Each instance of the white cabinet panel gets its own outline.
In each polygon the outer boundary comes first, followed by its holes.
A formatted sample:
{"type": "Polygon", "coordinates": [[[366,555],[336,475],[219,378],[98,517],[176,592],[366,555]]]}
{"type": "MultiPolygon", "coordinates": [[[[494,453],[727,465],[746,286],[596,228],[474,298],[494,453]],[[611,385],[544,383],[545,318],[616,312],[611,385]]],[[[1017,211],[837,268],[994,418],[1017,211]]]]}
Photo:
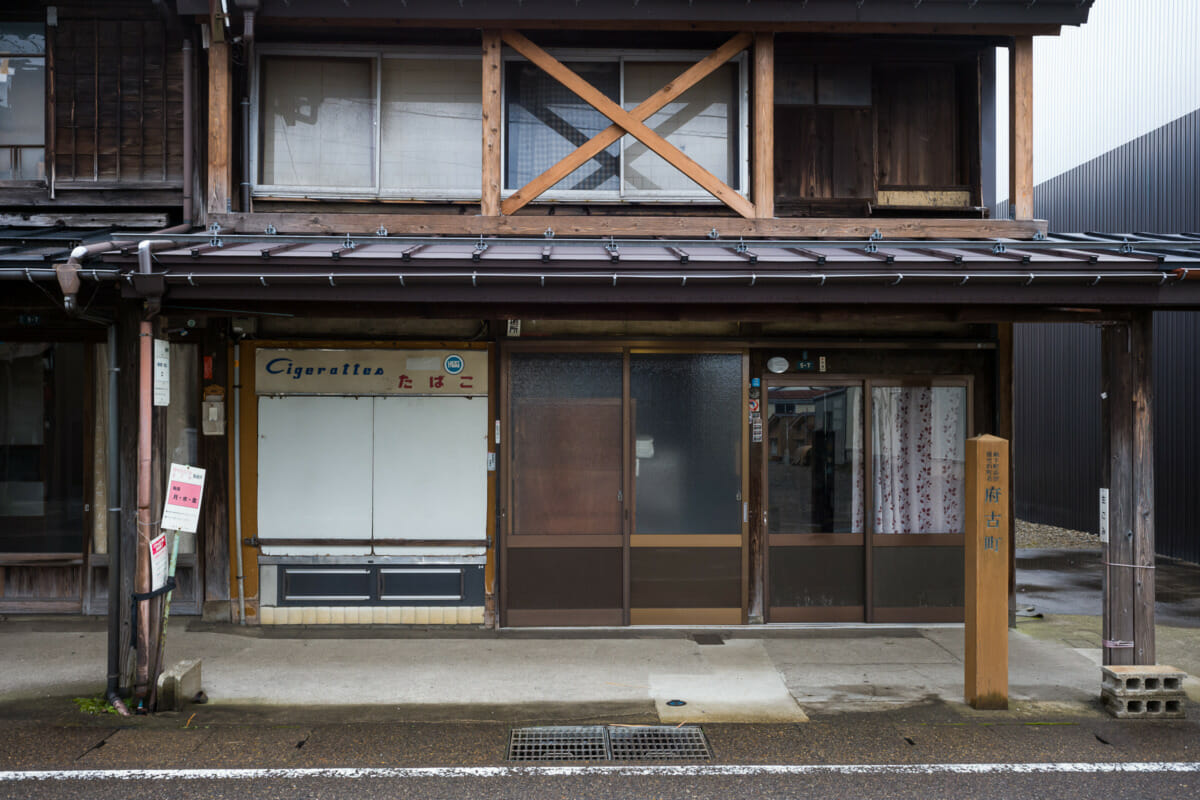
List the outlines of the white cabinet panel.
{"type": "MultiPolygon", "coordinates": [[[[370,539],[372,520],[372,454],[373,398],[344,397],[265,397],[259,397],[258,442],[258,536],[262,538],[313,539],[370,539]]],[[[369,546],[287,546],[263,546],[262,555],[369,554],[369,546]]]]}
{"type": "MultiPolygon", "coordinates": [[[[376,397],[375,401],[374,456],[374,535],[376,539],[484,539],[486,535],[487,473],[487,398],[477,397],[376,397]]],[[[384,555],[425,552],[441,555],[461,555],[483,553],[483,548],[426,548],[377,546],[374,552],[384,555]]]]}

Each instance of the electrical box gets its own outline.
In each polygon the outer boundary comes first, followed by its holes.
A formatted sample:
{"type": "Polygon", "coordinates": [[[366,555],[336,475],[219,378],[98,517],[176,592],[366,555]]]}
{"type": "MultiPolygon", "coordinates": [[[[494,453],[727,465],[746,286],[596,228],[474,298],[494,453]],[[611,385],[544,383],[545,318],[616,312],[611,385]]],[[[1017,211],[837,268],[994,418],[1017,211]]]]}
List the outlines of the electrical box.
{"type": "Polygon", "coordinates": [[[223,389],[218,386],[211,386],[205,388],[201,408],[201,427],[203,435],[210,436],[219,436],[225,434],[226,418],[226,406],[223,389]]]}

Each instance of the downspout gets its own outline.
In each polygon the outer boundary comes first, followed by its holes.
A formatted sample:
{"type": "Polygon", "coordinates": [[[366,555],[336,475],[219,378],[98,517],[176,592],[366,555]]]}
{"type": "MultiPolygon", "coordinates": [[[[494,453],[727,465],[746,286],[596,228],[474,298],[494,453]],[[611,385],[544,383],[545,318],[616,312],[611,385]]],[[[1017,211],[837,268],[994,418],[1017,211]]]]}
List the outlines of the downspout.
{"type": "MultiPolygon", "coordinates": [[[[145,594],[151,591],[151,576],[149,547],[153,525],[151,513],[152,491],[153,333],[151,320],[143,319],[139,329],[139,371],[138,424],[137,541],[135,573],[135,592],[145,594]]],[[[150,690],[150,600],[138,600],[138,620],[135,682],[135,697],[147,697],[150,690]]],[[[137,247],[138,272],[146,276],[152,273],[152,250],[177,246],[174,242],[167,240],[142,240],[137,247]]]]}
{"type": "Polygon", "coordinates": [[[194,140],[194,117],[193,100],[194,67],[193,46],[190,38],[185,38],[182,46],[183,72],[183,206],[182,212],[183,222],[190,226],[193,220],[193,182],[194,158],[193,154],[194,140]]]}
{"type": "Polygon", "coordinates": [[[118,426],[119,422],[117,337],[115,324],[110,324],[107,333],[107,342],[109,366],[106,459],[108,567],[108,621],[106,698],[121,716],[130,716],[130,712],[118,694],[120,675],[120,635],[121,613],[120,588],[120,515],[118,426]]]}
{"type": "Polygon", "coordinates": [[[249,171],[251,162],[250,155],[251,142],[250,119],[250,102],[249,98],[253,73],[254,22],[256,13],[257,0],[251,2],[242,2],[244,27],[242,39],[245,65],[245,92],[240,104],[241,108],[242,147],[241,160],[241,212],[246,213],[251,212],[250,201],[250,193],[251,179],[249,171]]]}
{"type": "Polygon", "coordinates": [[[236,574],[238,598],[239,624],[246,625],[246,614],[242,544],[241,458],[240,424],[241,354],[242,350],[241,337],[235,339],[234,362],[233,407],[234,463],[235,521],[235,536],[234,549],[236,556],[236,574]]]}

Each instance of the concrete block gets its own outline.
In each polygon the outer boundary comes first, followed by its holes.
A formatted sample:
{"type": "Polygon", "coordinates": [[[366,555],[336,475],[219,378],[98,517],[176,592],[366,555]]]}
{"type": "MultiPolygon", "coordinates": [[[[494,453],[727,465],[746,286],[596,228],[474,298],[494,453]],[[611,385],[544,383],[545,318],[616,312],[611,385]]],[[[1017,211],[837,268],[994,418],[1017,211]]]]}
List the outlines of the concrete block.
{"type": "Polygon", "coordinates": [[[429,608],[423,606],[421,607],[415,607],[414,611],[415,613],[414,624],[421,625],[425,625],[429,624],[429,608]]]}
{"type": "Polygon", "coordinates": [[[484,612],[485,610],[483,606],[472,607],[471,620],[472,624],[482,625],[484,622],[484,612]]]}
{"type": "Polygon", "coordinates": [[[330,608],[330,624],[341,625],[346,623],[346,608],[341,606],[339,606],[330,608]]]}
{"type": "Polygon", "coordinates": [[[1102,691],[1111,693],[1118,696],[1139,697],[1166,694],[1178,694],[1183,692],[1183,684],[1187,677],[1187,673],[1167,665],[1111,665],[1102,667],[1102,691]]]}
{"type": "Polygon", "coordinates": [[[400,607],[401,615],[401,624],[408,625],[415,624],[415,608],[410,606],[400,607]]]}
{"type": "Polygon", "coordinates": [[[387,608],[387,620],[388,624],[401,624],[402,618],[402,611],[400,607],[391,606],[387,608]]]}
{"type": "Polygon", "coordinates": [[[368,625],[375,623],[374,614],[375,608],[367,606],[369,607],[358,607],[359,624],[368,625]]]}
{"type": "Polygon", "coordinates": [[[260,606],[259,615],[260,624],[265,625],[273,625],[275,622],[275,613],[276,609],[272,606],[260,606]]]}
{"type": "Polygon", "coordinates": [[[180,711],[189,702],[199,694],[202,688],[201,677],[201,659],[195,659],[178,662],[162,672],[159,676],[157,684],[157,711],[180,711]]]}
{"type": "Polygon", "coordinates": [[[374,624],[387,624],[388,620],[387,616],[388,614],[388,608],[386,607],[381,606],[373,608],[373,618],[372,620],[374,624]]]}
{"type": "Polygon", "coordinates": [[[330,607],[316,607],[316,624],[329,624],[330,622],[331,611],[330,607]]]}
{"type": "Polygon", "coordinates": [[[443,607],[428,607],[428,623],[432,625],[442,625],[445,618],[443,607]]]}
{"type": "Polygon", "coordinates": [[[317,609],[314,607],[304,607],[302,610],[302,624],[307,625],[312,625],[317,623],[317,609]]]}
{"type": "Polygon", "coordinates": [[[359,609],[356,607],[345,607],[343,611],[344,619],[345,624],[359,624],[359,609]]]}
{"type": "Polygon", "coordinates": [[[298,625],[303,624],[303,609],[299,607],[289,607],[287,610],[287,620],[286,624],[293,625],[298,625]]]}
{"type": "Polygon", "coordinates": [[[1106,710],[1114,717],[1125,719],[1185,719],[1186,696],[1181,693],[1170,696],[1146,696],[1134,697],[1117,695],[1104,691],[1102,696],[1106,710]]]}

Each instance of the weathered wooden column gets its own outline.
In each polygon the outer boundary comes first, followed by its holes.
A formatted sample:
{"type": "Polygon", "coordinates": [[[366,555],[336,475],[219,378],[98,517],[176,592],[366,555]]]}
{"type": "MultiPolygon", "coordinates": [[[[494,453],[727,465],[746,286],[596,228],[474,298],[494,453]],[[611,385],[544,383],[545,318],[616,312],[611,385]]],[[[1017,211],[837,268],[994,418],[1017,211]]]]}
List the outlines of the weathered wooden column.
{"type": "Polygon", "coordinates": [[[1101,535],[1104,551],[1103,599],[1103,664],[1108,665],[1151,665],[1156,663],[1154,616],[1155,581],[1154,502],[1154,467],[1152,413],[1152,312],[1136,312],[1128,323],[1111,324],[1102,328],[1102,386],[1101,401],[1104,442],[1101,499],[1101,535]]]}
{"type": "Polygon", "coordinates": [[[772,33],[756,33],[754,40],[753,111],[752,198],[756,218],[774,218],[774,114],[774,37],[772,33]]]}
{"type": "Polygon", "coordinates": [[[501,37],[498,31],[489,30],[482,32],[482,165],[481,216],[499,216],[501,212],[501,177],[502,173],[501,126],[502,113],[501,94],[502,78],[501,37]]]}
{"type": "Polygon", "coordinates": [[[1033,127],[1032,115],[1033,93],[1032,36],[1016,36],[1013,41],[1009,54],[1009,111],[1009,189],[1010,207],[1014,220],[1033,220],[1033,194],[1032,149],[1033,127]]]}
{"type": "Polygon", "coordinates": [[[973,707],[979,709],[1006,709],[1008,704],[1008,583],[1011,522],[1009,511],[1009,442],[996,436],[984,435],[967,440],[966,446],[966,479],[964,677],[964,698],[973,707]]]}
{"type": "Polygon", "coordinates": [[[208,50],[208,131],[206,210],[208,214],[224,214],[231,210],[232,170],[232,81],[229,43],[223,41],[211,41],[208,50]]]}

